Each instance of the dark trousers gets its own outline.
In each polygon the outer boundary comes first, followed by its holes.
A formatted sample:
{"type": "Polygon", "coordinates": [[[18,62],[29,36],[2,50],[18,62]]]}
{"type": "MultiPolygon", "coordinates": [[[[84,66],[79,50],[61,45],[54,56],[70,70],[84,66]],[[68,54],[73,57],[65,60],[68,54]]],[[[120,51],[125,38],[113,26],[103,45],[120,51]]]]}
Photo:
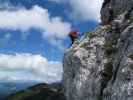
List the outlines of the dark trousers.
{"type": "Polygon", "coordinates": [[[70,37],[73,45],[74,41],[75,43],[76,38],[71,36],[70,37]]]}

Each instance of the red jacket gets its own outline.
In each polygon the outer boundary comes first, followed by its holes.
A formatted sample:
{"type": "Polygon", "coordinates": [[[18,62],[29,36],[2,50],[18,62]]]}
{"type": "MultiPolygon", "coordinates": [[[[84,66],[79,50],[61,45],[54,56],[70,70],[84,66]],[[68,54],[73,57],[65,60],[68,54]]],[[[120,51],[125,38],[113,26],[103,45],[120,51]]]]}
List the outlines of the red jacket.
{"type": "Polygon", "coordinates": [[[79,37],[78,36],[78,35],[77,31],[74,31],[70,32],[69,36],[75,38],[79,37]]]}

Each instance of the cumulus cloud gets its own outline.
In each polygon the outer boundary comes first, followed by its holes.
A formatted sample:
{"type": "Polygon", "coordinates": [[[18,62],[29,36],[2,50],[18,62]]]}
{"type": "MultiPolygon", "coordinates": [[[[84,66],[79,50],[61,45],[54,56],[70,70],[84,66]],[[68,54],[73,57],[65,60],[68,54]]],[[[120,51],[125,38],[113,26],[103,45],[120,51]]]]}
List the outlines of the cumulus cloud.
{"type": "Polygon", "coordinates": [[[72,19],[76,19],[77,21],[77,19],[83,21],[89,21],[87,20],[96,21],[100,21],[100,11],[103,1],[104,0],[81,0],[83,1],[79,0],[50,0],[50,1],[58,3],[65,3],[69,4],[69,7],[70,5],[72,11],[70,12],[72,13],[69,12],[70,15],[68,16],[71,16],[72,19]]]}
{"type": "Polygon", "coordinates": [[[51,16],[48,11],[48,10],[43,8],[36,5],[37,6],[34,6],[30,9],[28,10],[24,8],[18,8],[20,9],[13,11],[15,10],[1,10],[0,13],[0,27],[1,29],[18,30],[26,31],[32,28],[34,28],[42,30],[42,34],[44,38],[51,37],[55,37],[61,39],[62,39],[70,32],[71,28],[71,24],[67,22],[65,22],[60,18],[62,17],[51,17],[51,16]]]}
{"type": "MultiPolygon", "coordinates": [[[[0,54],[0,70],[12,72],[10,71],[17,71],[15,72],[19,71],[17,72],[27,71],[26,73],[28,72],[32,74],[32,77],[25,74],[23,76],[23,74],[17,79],[38,80],[42,80],[46,82],[53,82],[60,81],[62,77],[62,63],[60,62],[53,61],[49,61],[44,57],[40,55],[34,55],[27,53],[27,54],[25,53],[21,54],[14,54],[10,55],[4,54],[0,54]]],[[[12,77],[11,75],[9,79],[12,79],[13,75],[12,77]]],[[[18,75],[15,75],[15,79],[16,77],[18,75]]]]}
{"type": "Polygon", "coordinates": [[[73,16],[86,21],[87,20],[99,21],[100,19],[100,11],[102,4],[103,0],[83,0],[81,3],[81,0],[70,0],[70,3],[73,10],[73,16]]]}

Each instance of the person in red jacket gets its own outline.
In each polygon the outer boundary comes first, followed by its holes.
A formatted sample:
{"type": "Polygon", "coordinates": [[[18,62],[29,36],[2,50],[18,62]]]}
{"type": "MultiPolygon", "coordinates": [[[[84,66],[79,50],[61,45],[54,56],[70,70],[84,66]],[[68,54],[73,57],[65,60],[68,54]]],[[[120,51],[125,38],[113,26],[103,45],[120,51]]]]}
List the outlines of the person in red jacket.
{"type": "Polygon", "coordinates": [[[78,37],[78,32],[76,31],[71,31],[69,34],[70,39],[71,37],[72,45],[74,42],[78,37]]]}

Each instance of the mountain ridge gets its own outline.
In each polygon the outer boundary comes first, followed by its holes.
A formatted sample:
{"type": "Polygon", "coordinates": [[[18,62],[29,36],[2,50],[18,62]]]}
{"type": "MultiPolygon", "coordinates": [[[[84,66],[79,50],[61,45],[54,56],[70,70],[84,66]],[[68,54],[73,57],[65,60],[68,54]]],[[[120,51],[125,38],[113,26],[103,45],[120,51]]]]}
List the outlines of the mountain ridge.
{"type": "Polygon", "coordinates": [[[40,83],[40,84],[35,85],[28,88],[24,90],[20,91],[16,93],[14,93],[7,97],[7,100],[57,100],[55,99],[60,100],[65,100],[65,98],[62,92],[62,85],[59,83],[48,84],[44,83],[40,83]]]}

